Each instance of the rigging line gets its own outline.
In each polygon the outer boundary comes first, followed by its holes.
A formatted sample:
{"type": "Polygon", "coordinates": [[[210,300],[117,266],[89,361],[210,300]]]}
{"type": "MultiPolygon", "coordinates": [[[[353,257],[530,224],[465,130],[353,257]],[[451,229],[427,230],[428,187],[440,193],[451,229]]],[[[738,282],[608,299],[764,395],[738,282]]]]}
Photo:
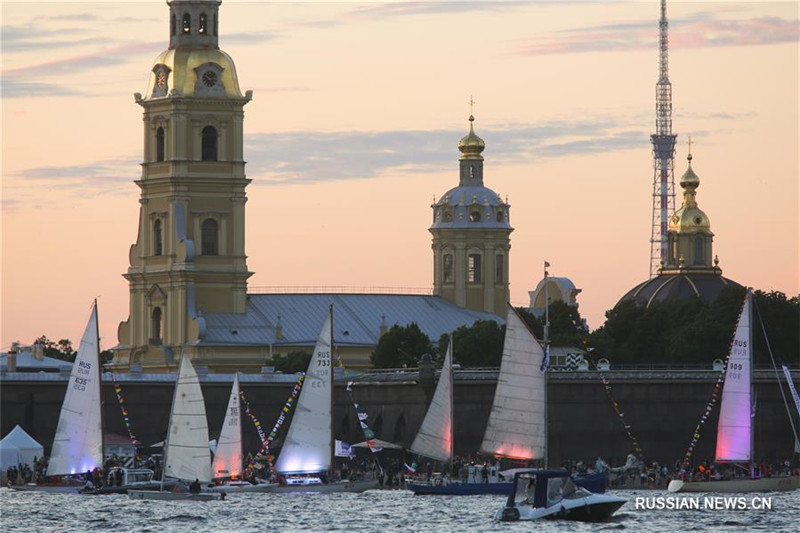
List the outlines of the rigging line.
{"type": "Polygon", "coordinates": [[[764,338],[776,378],[778,382],[780,392],[784,403],[795,440],[795,443],[800,442],[798,435],[786,397],[783,389],[769,341],[761,314],[756,303],[755,295],[753,295],[753,303],[754,309],[758,312],[758,316],[764,338]]]}

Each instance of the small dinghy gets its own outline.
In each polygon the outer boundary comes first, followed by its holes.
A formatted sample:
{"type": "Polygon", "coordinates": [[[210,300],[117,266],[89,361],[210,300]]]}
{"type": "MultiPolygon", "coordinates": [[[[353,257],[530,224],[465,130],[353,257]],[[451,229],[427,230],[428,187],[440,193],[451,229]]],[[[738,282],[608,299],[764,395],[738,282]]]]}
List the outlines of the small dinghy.
{"type": "Polygon", "coordinates": [[[499,521],[525,521],[543,518],[595,522],[608,520],[627,500],[616,496],[592,493],[576,485],[566,470],[528,470],[518,472],[514,475],[514,490],[509,496],[506,506],[496,512],[495,519],[499,521]]]}

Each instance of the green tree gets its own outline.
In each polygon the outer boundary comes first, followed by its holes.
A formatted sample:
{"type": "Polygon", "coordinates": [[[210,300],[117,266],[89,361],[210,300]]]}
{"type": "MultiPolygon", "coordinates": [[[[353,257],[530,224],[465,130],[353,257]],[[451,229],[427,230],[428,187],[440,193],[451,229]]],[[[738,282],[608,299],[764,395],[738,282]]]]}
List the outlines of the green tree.
{"type": "MultiPolygon", "coordinates": [[[[471,326],[462,326],[453,331],[453,355],[455,362],[465,367],[476,366],[499,366],[501,361],[504,337],[504,327],[499,326],[494,320],[484,321],[478,320],[471,326]]],[[[444,358],[450,338],[450,334],[443,334],[438,341],[440,361],[444,358]]]]}
{"type": "Polygon", "coordinates": [[[292,351],[285,356],[278,354],[274,354],[272,358],[272,363],[276,371],[278,371],[289,374],[293,374],[299,372],[306,372],[312,355],[312,352],[296,351],[292,351]]]}
{"type": "Polygon", "coordinates": [[[76,354],[69,339],[60,339],[57,343],[49,339],[46,335],[42,335],[34,340],[33,344],[40,344],[43,348],[43,355],[45,356],[70,362],[74,362],[76,354]]]}
{"type": "MultiPolygon", "coordinates": [[[[550,328],[550,342],[552,346],[566,346],[583,347],[589,338],[589,333],[576,306],[572,306],[561,300],[550,302],[548,309],[550,328]]],[[[519,307],[515,309],[537,338],[543,341],[545,315],[537,316],[533,315],[528,309],[519,307]]]]}
{"type": "Polygon", "coordinates": [[[420,357],[426,353],[434,355],[434,349],[430,339],[422,332],[417,324],[413,322],[407,326],[393,325],[380,339],[370,358],[374,368],[386,368],[415,367],[420,357]]]}

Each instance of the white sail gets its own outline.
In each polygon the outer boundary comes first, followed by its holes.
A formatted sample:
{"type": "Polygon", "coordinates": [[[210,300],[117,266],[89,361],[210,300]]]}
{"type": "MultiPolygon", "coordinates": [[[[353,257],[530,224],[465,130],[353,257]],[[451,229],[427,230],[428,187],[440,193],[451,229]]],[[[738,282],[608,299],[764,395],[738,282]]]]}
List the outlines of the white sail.
{"type": "Polygon", "coordinates": [[[331,423],[332,413],[332,397],[331,316],[325,322],[319,336],[305,376],[303,385],[286,438],[275,466],[276,470],[281,473],[311,473],[327,471],[330,467],[331,457],[333,447],[331,423]]]}
{"type": "Polygon", "coordinates": [[[232,387],[230,397],[214,458],[212,466],[212,470],[214,478],[240,477],[242,471],[243,460],[242,449],[239,380],[237,372],[232,387]]]}
{"type": "Polygon", "coordinates": [[[543,457],[546,442],[545,403],[545,375],[542,369],[544,354],[542,347],[513,308],[509,306],[507,316],[504,344],[500,370],[495,395],[481,447],[481,452],[498,456],[520,459],[539,459],[543,457]]]}
{"type": "Polygon", "coordinates": [[[47,476],[85,473],[103,465],[101,405],[101,389],[97,309],[96,302],[93,307],[72,368],[58,423],[47,471],[47,476]]]}
{"type": "Polygon", "coordinates": [[[752,400],[751,395],[751,296],[747,293],[737,326],[728,361],[723,389],[717,435],[716,462],[746,462],[751,460],[751,426],[752,422],[751,411],[752,400]]]}
{"type": "Polygon", "coordinates": [[[209,446],[209,435],[204,400],[199,380],[194,368],[187,356],[183,355],[180,362],[179,373],[174,395],[165,451],[165,461],[164,476],[185,480],[207,482],[211,481],[211,462],[209,446]]]}
{"type": "Polygon", "coordinates": [[[452,430],[453,416],[452,393],[452,370],[453,344],[451,338],[437,386],[430,405],[420,428],[410,448],[411,452],[440,461],[449,461],[452,457],[452,430]]]}

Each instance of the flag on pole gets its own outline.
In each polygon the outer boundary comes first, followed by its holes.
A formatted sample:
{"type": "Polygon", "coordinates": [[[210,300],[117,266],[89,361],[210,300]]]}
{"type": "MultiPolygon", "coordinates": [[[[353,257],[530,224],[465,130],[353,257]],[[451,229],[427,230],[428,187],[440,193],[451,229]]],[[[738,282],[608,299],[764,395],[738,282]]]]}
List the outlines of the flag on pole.
{"type": "Polygon", "coordinates": [[[550,348],[549,344],[545,346],[544,355],[541,366],[541,371],[545,373],[549,365],[550,349],[550,348]]]}

